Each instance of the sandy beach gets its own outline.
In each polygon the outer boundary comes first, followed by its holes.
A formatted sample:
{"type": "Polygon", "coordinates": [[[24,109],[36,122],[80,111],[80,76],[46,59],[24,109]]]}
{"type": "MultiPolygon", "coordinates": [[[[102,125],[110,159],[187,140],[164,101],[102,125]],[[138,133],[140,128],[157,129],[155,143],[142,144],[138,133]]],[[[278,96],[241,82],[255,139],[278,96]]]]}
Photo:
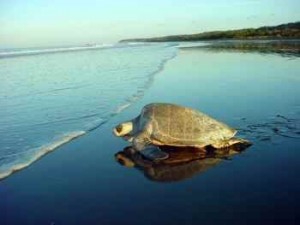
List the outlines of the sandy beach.
{"type": "Polygon", "coordinates": [[[290,59],[279,55],[251,53],[227,52],[212,52],[196,49],[179,50],[178,55],[167,63],[162,71],[155,75],[153,82],[142,98],[95,130],[61,147],[34,163],[29,167],[16,173],[0,182],[0,224],[10,225],[45,224],[53,225],[66,224],[101,224],[105,225],[126,224],[228,224],[296,224],[296,209],[300,207],[298,174],[300,170],[299,161],[299,138],[290,138],[293,134],[287,128],[287,122],[279,126],[284,135],[278,135],[271,131],[280,114],[299,123],[299,59],[290,59]],[[234,127],[243,129],[256,124],[270,124],[258,131],[253,128],[250,132],[244,131],[239,134],[255,144],[241,154],[223,162],[205,172],[179,182],[167,183],[155,182],[147,179],[139,169],[123,167],[115,161],[114,154],[127,146],[126,142],[114,136],[111,130],[115,125],[138,115],[142,107],[150,102],[170,102],[196,108],[234,127]]]}

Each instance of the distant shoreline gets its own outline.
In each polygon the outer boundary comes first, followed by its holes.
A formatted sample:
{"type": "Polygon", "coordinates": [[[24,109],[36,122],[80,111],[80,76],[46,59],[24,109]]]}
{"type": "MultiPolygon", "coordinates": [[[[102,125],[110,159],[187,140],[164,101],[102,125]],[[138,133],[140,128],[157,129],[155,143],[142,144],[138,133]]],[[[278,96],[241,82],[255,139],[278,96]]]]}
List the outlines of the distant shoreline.
{"type": "Polygon", "coordinates": [[[279,54],[282,56],[295,57],[300,57],[300,39],[292,39],[270,40],[230,40],[218,40],[206,41],[206,45],[181,45],[178,47],[182,50],[200,49],[204,49],[210,51],[218,52],[227,51],[232,51],[230,52],[236,51],[245,53],[248,52],[264,53],[279,54]]]}
{"type": "Polygon", "coordinates": [[[293,23],[289,23],[283,24],[276,26],[267,26],[256,28],[250,28],[233,30],[221,31],[215,31],[199,33],[195,34],[173,35],[160,37],[146,38],[136,38],[120,40],[120,42],[164,42],[187,41],[185,42],[192,41],[198,41],[221,40],[279,40],[300,39],[300,22],[295,22],[293,23]]]}

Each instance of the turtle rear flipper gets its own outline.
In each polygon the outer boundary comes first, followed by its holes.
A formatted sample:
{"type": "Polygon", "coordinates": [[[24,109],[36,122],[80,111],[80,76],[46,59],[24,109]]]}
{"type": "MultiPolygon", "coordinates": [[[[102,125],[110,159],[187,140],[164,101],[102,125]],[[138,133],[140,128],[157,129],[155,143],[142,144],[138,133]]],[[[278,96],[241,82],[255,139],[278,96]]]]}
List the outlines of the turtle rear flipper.
{"type": "Polygon", "coordinates": [[[160,150],[161,149],[156,146],[152,145],[148,145],[150,146],[147,146],[142,150],[139,152],[145,157],[153,161],[158,161],[166,159],[169,157],[169,154],[160,150]]]}
{"type": "Polygon", "coordinates": [[[223,148],[227,148],[231,146],[240,146],[242,148],[246,148],[252,145],[253,144],[249,141],[241,138],[236,138],[234,137],[228,140],[221,140],[216,142],[212,144],[213,147],[217,149],[223,148]]]}

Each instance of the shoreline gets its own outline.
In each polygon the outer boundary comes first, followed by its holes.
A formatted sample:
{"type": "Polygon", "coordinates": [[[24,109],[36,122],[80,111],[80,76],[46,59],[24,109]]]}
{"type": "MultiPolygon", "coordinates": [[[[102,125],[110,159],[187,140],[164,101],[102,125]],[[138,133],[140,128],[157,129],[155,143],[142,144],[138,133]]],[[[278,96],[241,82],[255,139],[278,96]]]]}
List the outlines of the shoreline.
{"type": "Polygon", "coordinates": [[[143,97],[102,126],[67,144],[33,164],[29,167],[0,182],[0,208],[4,216],[0,218],[0,224],[69,224],[128,224],[137,225],[141,223],[140,214],[145,225],[158,224],[217,224],[223,221],[235,224],[243,224],[247,223],[257,224],[275,221],[284,221],[286,225],[293,220],[296,214],[294,210],[298,208],[299,202],[295,200],[298,195],[298,187],[294,182],[297,177],[297,173],[299,153],[298,149],[299,139],[290,139],[279,136],[272,137],[270,141],[259,141],[254,134],[247,134],[247,138],[254,143],[245,153],[236,156],[231,160],[224,160],[216,166],[201,174],[196,174],[190,179],[172,183],[159,183],[149,180],[142,171],[136,168],[125,168],[115,161],[114,155],[130,144],[112,134],[112,127],[138,115],[143,106],[151,102],[169,102],[195,108],[233,127],[242,127],[257,123],[262,124],[269,118],[277,113],[288,117],[287,113],[294,112],[295,97],[299,90],[295,79],[298,66],[296,60],[289,60],[280,56],[268,57],[257,54],[250,55],[227,52],[216,54],[200,50],[198,51],[180,51],[177,56],[168,62],[163,70],[155,76],[153,83],[143,97]],[[269,90],[262,89],[265,83],[269,85],[269,90]]]}
{"type": "Polygon", "coordinates": [[[80,132],[75,132],[71,133],[51,144],[45,146],[40,147],[38,151],[35,155],[33,155],[31,159],[26,162],[22,163],[19,163],[15,165],[9,170],[6,172],[0,173],[0,182],[5,179],[6,179],[10,176],[30,166],[35,162],[41,159],[48,154],[54,151],[76,139],[86,134],[86,132],[82,131],[78,131],[80,132]]]}
{"type": "MultiPolygon", "coordinates": [[[[34,163],[53,151],[58,150],[64,145],[66,145],[74,140],[91,132],[101,127],[119,114],[121,113],[144,96],[145,92],[150,88],[155,78],[155,75],[163,71],[166,64],[177,56],[178,52],[179,51],[177,47],[172,47],[176,49],[171,57],[170,57],[162,61],[156,70],[146,75],[147,79],[141,90],[138,90],[134,95],[129,97],[127,101],[124,102],[124,104],[119,106],[115,111],[111,113],[109,118],[106,119],[97,125],[92,127],[85,131],[75,131],[65,135],[60,138],[52,143],[47,144],[44,146],[39,147],[36,153],[32,155],[30,159],[25,162],[19,163],[10,168],[8,171],[0,173],[0,182],[5,179],[14,174],[30,166],[34,163]]],[[[10,156],[5,156],[1,158],[9,157],[10,156]]],[[[23,153],[18,153],[21,154],[23,153]]]]}

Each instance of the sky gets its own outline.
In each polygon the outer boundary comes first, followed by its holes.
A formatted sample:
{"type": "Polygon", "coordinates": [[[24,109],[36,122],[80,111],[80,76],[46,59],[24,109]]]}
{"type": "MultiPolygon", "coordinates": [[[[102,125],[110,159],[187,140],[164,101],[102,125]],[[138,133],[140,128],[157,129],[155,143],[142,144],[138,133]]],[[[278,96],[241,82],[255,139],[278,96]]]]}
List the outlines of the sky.
{"type": "Polygon", "coordinates": [[[0,47],[26,47],[70,45],[80,45],[90,43],[111,43],[128,38],[149,37],[179,34],[188,34],[206,31],[234,29],[272,25],[300,21],[299,9],[300,5],[300,0],[0,0],[0,47]]]}

